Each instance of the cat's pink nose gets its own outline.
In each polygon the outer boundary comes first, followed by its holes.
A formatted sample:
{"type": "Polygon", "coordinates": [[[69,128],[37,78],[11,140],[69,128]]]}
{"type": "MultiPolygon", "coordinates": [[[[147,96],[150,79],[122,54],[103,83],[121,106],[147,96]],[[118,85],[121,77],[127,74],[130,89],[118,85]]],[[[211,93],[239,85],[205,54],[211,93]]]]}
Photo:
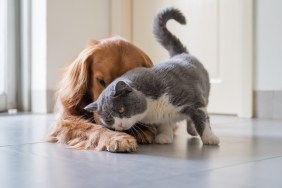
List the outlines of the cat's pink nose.
{"type": "Polygon", "coordinates": [[[125,126],[121,123],[115,125],[115,130],[120,131],[121,131],[125,130],[125,126]]]}
{"type": "Polygon", "coordinates": [[[117,125],[117,128],[122,129],[123,129],[123,127],[122,123],[121,123],[117,125]]]}

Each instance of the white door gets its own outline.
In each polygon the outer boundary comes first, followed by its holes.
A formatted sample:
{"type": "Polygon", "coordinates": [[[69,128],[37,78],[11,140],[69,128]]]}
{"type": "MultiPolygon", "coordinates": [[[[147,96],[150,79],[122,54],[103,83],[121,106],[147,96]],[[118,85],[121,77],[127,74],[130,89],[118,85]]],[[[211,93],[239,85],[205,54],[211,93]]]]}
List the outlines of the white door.
{"type": "MultiPolygon", "coordinates": [[[[214,0],[140,0],[134,0],[130,3],[132,19],[130,25],[132,42],[144,50],[151,58],[156,63],[160,62],[169,58],[168,53],[155,39],[152,32],[152,21],[157,11],[166,6],[173,6],[181,10],[187,18],[187,25],[183,26],[173,21],[168,22],[168,27],[187,47],[191,54],[195,55],[205,66],[210,74],[211,82],[211,88],[210,103],[208,109],[210,113],[238,115],[248,117],[252,116],[252,76],[251,72],[252,56],[252,0],[230,0],[226,1],[214,0]]],[[[113,20],[117,21],[116,14],[113,20]]]]}

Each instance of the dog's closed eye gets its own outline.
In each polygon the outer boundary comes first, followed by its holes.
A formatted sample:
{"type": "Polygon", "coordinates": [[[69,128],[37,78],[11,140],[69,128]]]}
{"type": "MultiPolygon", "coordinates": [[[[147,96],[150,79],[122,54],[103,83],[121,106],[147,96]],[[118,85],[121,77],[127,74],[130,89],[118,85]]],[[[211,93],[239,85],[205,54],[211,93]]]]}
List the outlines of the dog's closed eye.
{"type": "Polygon", "coordinates": [[[103,81],[105,80],[101,78],[97,78],[97,80],[100,84],[101,86],[105,87],[106,85],[105,81],[103,81]]]}

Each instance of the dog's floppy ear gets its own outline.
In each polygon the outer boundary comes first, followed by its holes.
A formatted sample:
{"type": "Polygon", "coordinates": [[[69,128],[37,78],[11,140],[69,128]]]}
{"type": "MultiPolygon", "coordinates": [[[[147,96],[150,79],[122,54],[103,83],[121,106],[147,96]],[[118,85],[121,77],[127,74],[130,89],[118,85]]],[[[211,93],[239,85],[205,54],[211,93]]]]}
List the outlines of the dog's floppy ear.
{"type": "Polygon", "coordinates": [[[94,103],[91,103],[85,107],[84,108],[85,110],[89,112],[93,112],[97,110],[98,109],[98,105],[97,102],[92,102],[94,103]]]}
{"type": "Polygon", "coordinates": [[[91,63],[92,57],[96,49],[96,46],[94,41],[92,44],[91,44],[82,51],[78,56],[66,69],[66,71],[62,80],[59,86],[58,95],[59,98],[65,107],[66,105],[70,112],[75,112],[77,107],[78,108],[83,108],[83,104],[85,100],[84,97],[90,97],[87,95],[89,84],[91,84],[91,70],[91,63]]]}
{"type": "Polygon", "coordinates": [[[139,53],[141,53],[144,60],[144,62],[143,62],[142,66],[147,67],[153,67],[153,63],[149,57],[141,50],[140,49],[141,52],[139,53]]]}

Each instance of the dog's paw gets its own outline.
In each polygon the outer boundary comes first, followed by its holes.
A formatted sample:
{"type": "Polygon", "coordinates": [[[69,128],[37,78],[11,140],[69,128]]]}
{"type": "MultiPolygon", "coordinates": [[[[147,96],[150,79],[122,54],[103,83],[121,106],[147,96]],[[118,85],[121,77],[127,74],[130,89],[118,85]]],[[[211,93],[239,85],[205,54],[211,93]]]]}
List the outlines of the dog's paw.
{"type": "Polygon", "coordinates": [[[218,145],[220,142],[219,138],[215,135],[213,134],[208,134],[210,135],[206,135],[202,137],[203,144],[208,145],[218,145]]]}
{"type": "Polygon", "coordinates": [[[172,143],[173,139],[173,136],[165,134],[161,134],[157,135],[155,139],[155,143],[160,144],[168,144],[172,143]]]}
{"type": "Polygon", "coordinates": [[[137,142],[135,138],[125,133],[119,133],[119,134],[112,137],[111,137],[109,142],[106,147],[106,150],[112,152],[132,152],[136,151],[138,146],[137,142]]]}

